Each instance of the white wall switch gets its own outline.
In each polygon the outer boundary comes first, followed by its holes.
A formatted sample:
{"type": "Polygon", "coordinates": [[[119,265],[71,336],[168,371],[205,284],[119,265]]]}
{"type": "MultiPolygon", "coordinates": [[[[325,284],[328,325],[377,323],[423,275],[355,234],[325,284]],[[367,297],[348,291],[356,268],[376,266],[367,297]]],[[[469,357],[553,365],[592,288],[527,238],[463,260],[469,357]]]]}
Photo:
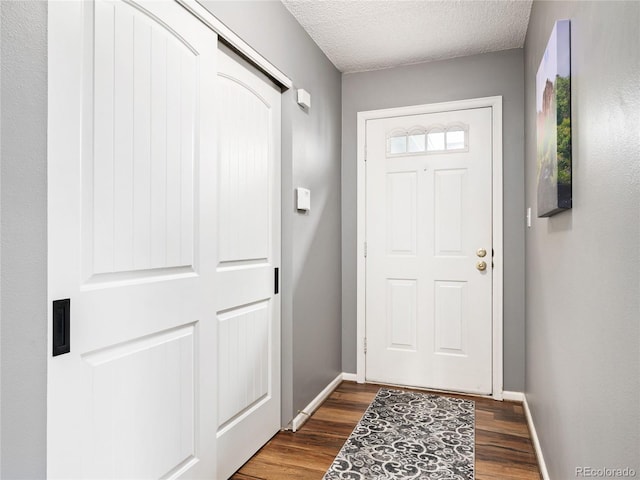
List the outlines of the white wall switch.
{"type": "Polygon", "coordinates": [[[297,92],[297,103],[304,108],[309,109],[310,109],[311,99],[310,95],[306,90],[302,89],[298,89],[297,92]]]}
{"type": "Polygon", "coordinates": [[[299,187],[295,189],[297,194],[296,197],[296,206],[297,210],[307,211],[306,212],[310,211],[310,189],[299,187]]]}
{"type": "Polygon", "coordinates": [[[532,224],[531,221],[531,207],[528,207],[527,209],[526,220],[528,229],[529,227],[530,229],[532,224]]]}

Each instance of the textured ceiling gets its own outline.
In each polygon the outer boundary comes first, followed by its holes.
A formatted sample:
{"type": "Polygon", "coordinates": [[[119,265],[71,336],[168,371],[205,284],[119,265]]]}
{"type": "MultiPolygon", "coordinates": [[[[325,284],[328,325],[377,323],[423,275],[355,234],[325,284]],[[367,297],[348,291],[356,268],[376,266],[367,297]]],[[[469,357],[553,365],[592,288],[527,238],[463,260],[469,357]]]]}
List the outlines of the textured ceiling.
{"type": "Polygon", "coordinates": [[[531,0],[328,0],[282,0],[283,3],[338,69],[343,72],[364,71],[515,48],[523,47],[531,8],[531,0]]]}

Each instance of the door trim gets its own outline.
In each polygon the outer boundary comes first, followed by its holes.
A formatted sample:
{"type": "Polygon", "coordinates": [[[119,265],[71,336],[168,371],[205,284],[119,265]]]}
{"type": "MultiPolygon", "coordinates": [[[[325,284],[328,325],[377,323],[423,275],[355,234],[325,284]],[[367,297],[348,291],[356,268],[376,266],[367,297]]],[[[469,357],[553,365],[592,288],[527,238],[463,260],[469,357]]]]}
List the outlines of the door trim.
{"type": "Polygon", "coordinates": [[[286,90],[292,88],[293,84],[292,80],[253,48],[210,12],[196,0],[175,0],[182,6],[218,35],[219,39],[252,65],[265,74],[280,87],[286,90]]]}
{"type": "Polygon", "coordinates": [[[502,139],[502,96],[494,96],[466,100],[357,112],[357,336],[357,383],[364,383],[366,359],[365,351],[366,315],[366,271],[365,252],[366,230],[366,124],[368,120],[488,107],[492,108],[492,229],[494,261],[492,292],[492,399],[503,400],[503,221],[503,162],[502,139]]]}

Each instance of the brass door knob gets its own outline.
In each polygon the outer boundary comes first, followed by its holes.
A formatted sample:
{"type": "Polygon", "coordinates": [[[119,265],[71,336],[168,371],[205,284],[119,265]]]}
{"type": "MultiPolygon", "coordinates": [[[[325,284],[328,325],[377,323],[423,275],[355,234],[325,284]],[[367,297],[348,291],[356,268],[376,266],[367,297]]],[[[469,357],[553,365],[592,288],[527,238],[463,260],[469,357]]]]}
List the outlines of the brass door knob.
{"type": "Polygon", "coordinates": [[[486,256],[487,253],[485,249],[483,248],[479,248],[476,253],[478,257],[482,258],[486,256]]]}
{"type": "Polygon", "coordinates": [[[479,261],[478,263],[477,261],[476,268],[480,271],[485,271],[487,267],[487,265],[485,261],[479,261]]]}

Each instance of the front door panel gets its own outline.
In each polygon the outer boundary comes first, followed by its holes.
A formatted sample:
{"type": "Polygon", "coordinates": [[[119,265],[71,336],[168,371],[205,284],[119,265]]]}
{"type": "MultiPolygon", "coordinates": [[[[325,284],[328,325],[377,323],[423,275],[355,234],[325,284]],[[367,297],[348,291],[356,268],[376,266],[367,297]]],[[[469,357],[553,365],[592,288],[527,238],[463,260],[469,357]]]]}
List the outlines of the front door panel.
{"type": "Polygon", "coordinates": [[[439,389],[488,394],[492,392],[492,187],[491,108],[476,109],[373,120],[367,121],[366,239],[367,243],[366,274],[366,380],[439,389]],[[478,249],[485,249],[488,255],[478,257],[478,249]]]}

